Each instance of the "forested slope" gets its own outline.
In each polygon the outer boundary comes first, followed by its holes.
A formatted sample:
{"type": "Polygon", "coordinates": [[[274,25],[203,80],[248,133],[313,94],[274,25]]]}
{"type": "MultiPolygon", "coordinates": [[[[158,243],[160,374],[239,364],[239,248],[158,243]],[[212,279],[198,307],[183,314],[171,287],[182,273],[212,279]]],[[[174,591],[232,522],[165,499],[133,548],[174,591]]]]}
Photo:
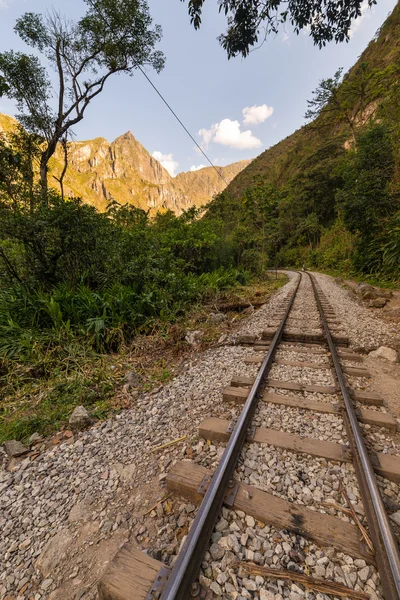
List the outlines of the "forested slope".
{"type": "Polygon", "coordinates": [[[263,262],[286,264],[306,262],[311,265],[338,269],[356,269],[366,273],[380,273],[391,278],[399,278],[398,261],[400,254],[399,174],[400,88],[400,7],[399,3],[357,62],[341,81],[338,75],[325,80],[314,95],[314,111],[320,113],[311,122],[259,156],[233,180],[226,190],[211,203],[207,218],[222,217],[226,224],[225,233],[238,248],[238,261],[260,261],[259,251],[263,254],[263,262]],[[246,243],[242,238],[246,230],[246,243]]]}

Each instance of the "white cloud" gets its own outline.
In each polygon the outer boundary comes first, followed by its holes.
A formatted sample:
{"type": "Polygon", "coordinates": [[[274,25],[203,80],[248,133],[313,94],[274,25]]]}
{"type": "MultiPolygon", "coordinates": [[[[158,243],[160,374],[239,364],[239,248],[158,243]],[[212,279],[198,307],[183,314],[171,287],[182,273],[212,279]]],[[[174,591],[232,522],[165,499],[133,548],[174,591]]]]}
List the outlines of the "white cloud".
{"type": "Polygon", "coordinates": [[[262,142],[252,134],[250,130],[241,131],[239,121],[233,121],[227,118],[216,124],[213,124],[210,129],[202,129],[197,133],[202,137],[203,147],[207,148],[211,142],[217,143],[237,149],[242,149],[257,148],[261,146],[262,142]]]}
{"type": "Polygon", "coordinates": [[[202,164],[201,164],[197,166],[193,165],[191,166],[190,171],[192,172],[197,171],[201,169],[206,167],[206,165],[202,164]]]}
{"type": "Polygon", "coordinates": [[[164,154],[159,151],[154,151],[152,154],[153,157],[160,162],[163,167],[167,170],[172,177],[176,177],[176,171],[179,165],[179,163],[173,159],[173,154],[164,154]]]}
{"type": "Polygon", "coordinates": [[[288,45],[290,45],[289,40],[290,42],[290,38],[289,34],[285,31],[284,31],[281,37],[282,43],[288,43],[288,45]]]}
{"type": "Polygon", "coordinates": [[[216,132],[216,130],[219,125],[218,124],[216,125],[212,125],[210,129],[208,130],[204,128],[199,130],[198,134],[202,137],[204,147],[206,147],[207,148],[213,139],[216,132]]]}
{"type": "Polygon", "coordinates": [[[357,19],[353,20],[353,22],[349,30],[349,37],[352,38],[356,32],[360,29],[362,23],[367,13],[369,8],[368,4],[368,0],[364,0],[361,6],[361,14],[357,19]]]}
{"type": "Polygon", "coordinates": [[[258,106],[246,107],[241,111],[244,117],[243,124],[257,124],[262,123],[268,119],[272,115],[274,110],[273,107],[269,107],[265,104],[258,106]]]}
{"type": "Polygon", "coordinates": [[[9,7],[9,5],[8,0],[0,0],[0,9],[4,9],[9,7]]]}

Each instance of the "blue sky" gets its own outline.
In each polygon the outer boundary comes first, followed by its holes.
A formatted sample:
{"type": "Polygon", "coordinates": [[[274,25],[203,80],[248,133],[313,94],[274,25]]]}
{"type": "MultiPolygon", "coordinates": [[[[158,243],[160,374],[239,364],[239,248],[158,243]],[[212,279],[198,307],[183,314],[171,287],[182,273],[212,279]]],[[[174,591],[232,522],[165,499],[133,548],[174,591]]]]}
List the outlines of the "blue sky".
{"type": "MultiPolygon", "coordinates": [[[[264,150],[290,134],[303,124],[307,100],[321,79],[331,76],[342,65],[346,70],[352,66],[396,4],[396,0],[378,0],[377,6],[363,12],[363,17],[353,25],[350,43],[337,45],[333,42],[320,51],[305,34],[295,35],[289,27],[272,37],[246,59],[239,58],[228,60],[216,37],[224,30],[225,20],[217,11],[217,0],[206,1],[202,28],[196,32],[189,23],[187,4],[177,0],[148,0],[153,20],[163,27],[163,38],[160,45],[166,56],[166,66],[160,75],[148,71],[150,77],[216,165],[225,165],[238,160],[255,157],[264,150]]],[[[204,165],[206,161],[142,75],[138,72],[134,77],[117,76],[109,80],[107,89],[88,108],[85,118],[75,129],[75,139],[82,140],[101,136],[111,141],[128,130],[174,174],[204,165]]],[[[43,12],[53,6],[71,19],[79,17],[86,7],[81,0],[0,0],[0,51],[11,49],[27,49],[12,32],[16,18],[26,11],[43,12]]],[[[15,111],[11,102],[3,98],[0,102],[0,112],[14,115],[15,111]]]]}

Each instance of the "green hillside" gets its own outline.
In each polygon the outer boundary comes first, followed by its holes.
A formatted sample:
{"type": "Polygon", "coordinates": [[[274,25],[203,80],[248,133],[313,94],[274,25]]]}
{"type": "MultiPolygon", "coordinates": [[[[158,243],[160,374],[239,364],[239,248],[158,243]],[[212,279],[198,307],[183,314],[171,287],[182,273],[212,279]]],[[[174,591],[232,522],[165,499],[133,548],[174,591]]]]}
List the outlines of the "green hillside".
{"type": "Polygon", "coordinates": [[[300,264],[305,261],[310,265],[334,269],[355,269],[367,273],[380,273],[390,278],[399,278],[398,265],[392,254],[400,250],[398,227],[400,223],[399,209],[400,53],[400,4],[398,4],[352,69],[346,74],[330,100],[315,119],[259,156],[233,180],[226,190],[211,203],[208,216],[224,218],[226,234],[238,248],[237,260],[260,260],[256,253],[261,250],[264,262],[284,264],[300,264]],[[231,228],[238,225],[236,234],[231,228]],[[242,239],[246,229],[246,241],[242,239]]]}
{"type": "MultiPolygon", "coordinates": [[[[322,135],[314,129],[318,123],[306,125],[274,146],[266,150],[259,156],[231,182],[226,190],[235,195],[239,195],[250,185],[255,177],[261,175],[278,184],[284,183],[295,174],[301,171],[303,159],[311,157],[325,144],[327,139],[341,139],[340,135],[348,136],[348,130],[345,123],[338,122],[322,135]]],[[[370,43],[354,67],[350,70],[345,79],[348,84],[362,63],[367,63],[371,71],[375,69],[383,72],[382,82],[382,95],[377,88],[369,90],[371,95],[369,102],[383,102],[386,95],[386,91],[392,88],[399,81],[393,77],[393,68],[400,69],[400,4],[398,3],[392,14],[388,18],[375,38],[370,43]]],[[[332,75],[327,72],[326,77],[332,75]]],[[[368,109],[364,112],[368,114],[368,109]]]]}

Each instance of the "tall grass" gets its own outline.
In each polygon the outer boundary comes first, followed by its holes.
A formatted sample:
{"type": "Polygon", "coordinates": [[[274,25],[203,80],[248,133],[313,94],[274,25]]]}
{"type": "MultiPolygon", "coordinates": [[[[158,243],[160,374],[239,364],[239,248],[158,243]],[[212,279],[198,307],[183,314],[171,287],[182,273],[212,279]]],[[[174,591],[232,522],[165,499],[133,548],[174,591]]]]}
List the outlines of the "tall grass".
{"type": "Polygon", "coordinates": [[[64,284],[57,286],[52,291],[30,290],[21,285],[16,285],[11,288],[0,290],[0,357],[26,362],[32,360],[37,353],[37,348],[48,349],[62,345],[75,338],[81,339],[88,346],[99,352],[108,352],[117,350],[124,343],[128,343],[138,332],[145,333],[153,329],[157,321],[172,321],[194,301],[245,280],[245,274],[234,269],[221,270],[196,276],[192,274],[179,277],[171,277],[165,287],[149,285],[139,293],[129,286],[115,283],[96,291],[83,284],[74,289],[64,284]]]}
{"type": "Polygon", "coordinates": [[[97,417],[109,413],[117,376],[113,364],[116,352],[125,350],[136,334],[152,332],[157,328],[175,321],[194,302],[203,298],[209,299],[222,290],[244,281],[245,274],[233,269],[225,270],[221,269],[212,273],[171,278],[168,285],[163,288],[149,285],[139,293],[130,287],[119,284],[106,285],[104,289],[92,290],[83,284],[74,289],[64,284],[55,287],[50,291],[28,289],[20,285],[0,290],[0,387],[1,391],[0,414],[0,442],[10,438],[25,439],[34,432],[49,433],[66,421],[75,406],[82,403],[97,417]]]}

